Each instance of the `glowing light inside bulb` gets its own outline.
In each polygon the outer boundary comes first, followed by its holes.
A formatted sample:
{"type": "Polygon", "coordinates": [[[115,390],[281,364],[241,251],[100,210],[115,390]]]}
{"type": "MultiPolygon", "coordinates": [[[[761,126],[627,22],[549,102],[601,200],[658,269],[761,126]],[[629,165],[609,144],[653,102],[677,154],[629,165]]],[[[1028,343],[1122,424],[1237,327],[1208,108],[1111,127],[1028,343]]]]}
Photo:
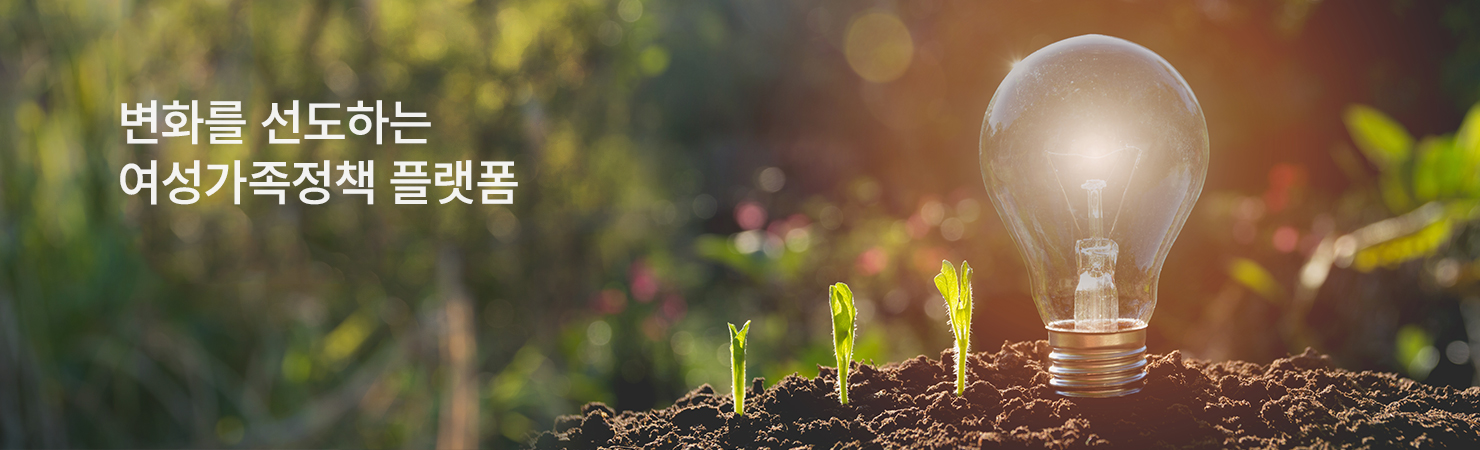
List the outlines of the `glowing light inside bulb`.
{"type": "Polygon", "coordinates": [[[1050,165],[1054,167],[1070,211],[1084,211],[1075,214],[1076,226],[1082,237],[1074,242],[1078,277],[1074,293],[1072,329],[1080,331],[1106,332],[1118,330],[1120,300],[1115,279],[1115,268],[1119,254],[1119,244],[1107,236],[1118,221],[1120,206],[1141,155],[1140,149],[1124,145],[1118,147],[1101,133],[1081,135],[1072,141],[1072,153],[1049,153],[1050,165]],[[1114,213],[1108,230],[1105,218],[1107,209],[1114,213]],[[1079,195],[1071,194],[1077,186],[1079,195]],[[1111,194],[1107,205],[1106,194],[1111,194]]]}

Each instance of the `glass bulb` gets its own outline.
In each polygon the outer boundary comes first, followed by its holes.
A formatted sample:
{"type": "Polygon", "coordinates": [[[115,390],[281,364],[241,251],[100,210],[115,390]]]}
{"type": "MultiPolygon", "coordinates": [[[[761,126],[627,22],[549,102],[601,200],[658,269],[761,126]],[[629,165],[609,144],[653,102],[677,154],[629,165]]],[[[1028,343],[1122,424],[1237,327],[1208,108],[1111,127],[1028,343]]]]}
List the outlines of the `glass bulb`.
{"type": "Polygon", "coordinates": [[[1054,347],[1050,364],[1051,382],[1061,394],[1075,396],[1116,396],[1137,392],[1144,374],[1145,328],[1157,303],[1157,286],[1164,259],[1202,190],[1209,156],[1206,124],[1198,102],[1185,80],[1163,58],[1141,46],[1122,39],[1100,35],[1084,35],[1063,40],[1043,48],[1016,63],[996,91],[985,114],[980,144],[980,161],[984,181],[998,213],[1015,242],[1028,269],[1032,296],[1054,347]]]}

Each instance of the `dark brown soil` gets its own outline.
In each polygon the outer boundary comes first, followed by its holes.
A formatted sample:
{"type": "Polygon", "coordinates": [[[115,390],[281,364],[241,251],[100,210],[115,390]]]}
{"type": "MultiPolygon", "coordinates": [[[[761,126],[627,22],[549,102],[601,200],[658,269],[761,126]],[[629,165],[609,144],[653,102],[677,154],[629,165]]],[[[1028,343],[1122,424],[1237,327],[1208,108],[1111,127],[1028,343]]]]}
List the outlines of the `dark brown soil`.
{"type": "Polygon", "coordinates": [[[949,350],[938,361],[922,357],[878,367],[858,363],[850,381],[850,406],[839,405],[835,386],[836,370],[826,368],[813,380],[792,374],[766,390],[758,377],[748,393],[746,416],[732,414],[732,398],[704,384],[661,411],[615,413],[602,403],[586,404],[581,414],[557,418],[553,430],[539,434],[532,443],[537,449],[615,447],[646,448],[1057,448],[1284,448],[1307,446],[1322,448],[1480,448],[1480,387],[1463,390],[1429,386],[1388,373],[1354,372],[1333,368],[1329,358],[1310,351],[1265,365],[1242,362],[1211,363],[1183,359],[1180,352],[1152,356],[1143,392],[1115,399],[1071,399],[1058,396],[1048,386],[1043,364],[1049,350],[1045,341],[1004,344],[999,352],[969,354],[968,388],[964,397],[955,396],[949,350]]]}

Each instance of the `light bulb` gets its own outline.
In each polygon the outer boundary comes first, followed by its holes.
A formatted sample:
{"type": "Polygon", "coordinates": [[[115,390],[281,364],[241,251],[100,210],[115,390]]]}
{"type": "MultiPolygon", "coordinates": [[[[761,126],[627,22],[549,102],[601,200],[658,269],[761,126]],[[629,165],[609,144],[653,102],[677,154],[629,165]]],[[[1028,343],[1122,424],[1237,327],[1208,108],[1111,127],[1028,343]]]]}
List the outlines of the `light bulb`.
{"type": "Polygon", "coordinates": [[[1184,79],[1168,62],[1148,49],[1120,38],[1087,34],[1056,42],[1017,62],[995,92],[985,114],[980,144],[980,160],[984,182],[998,213],[1013,238],[1028,269],[1032,296],[1050,337],[1050,383],[1062,396],[1109,397],[1139,392],[1145,373],[1145,329],[1157,303],[1158,280],[1166,256],[1202,190],[1209,156],[1206,124],[1198,102],[1184,79]]]}

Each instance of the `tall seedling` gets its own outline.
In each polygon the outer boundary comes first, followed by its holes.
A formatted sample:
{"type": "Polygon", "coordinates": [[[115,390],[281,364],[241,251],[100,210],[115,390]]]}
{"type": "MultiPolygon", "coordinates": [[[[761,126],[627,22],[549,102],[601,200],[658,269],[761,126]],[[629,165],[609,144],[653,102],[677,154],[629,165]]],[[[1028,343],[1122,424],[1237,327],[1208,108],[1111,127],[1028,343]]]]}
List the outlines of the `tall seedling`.
{"type": "Polygon", "coordinates": [[[956,375],[957,373],[956,389],[958,395],[964,394],[967,356],[969,349],[970,328],[972,308],[971,280],[972,270],[967,262],[963,261],[960,276],[949,261],[943,261],[941,272],[933,280],[946,301],[952,329],[955,339],[956,375]]]}
{"type": "Polygon", "coordinates": [[[838,386],[841,405],[848,405],[848,376],[853,354],[854,333],[856,314],[852,292],[846,284],[841,282],[829,287],[830,303],[832,318],[835,355],[838,369],[838,386]]]}
{"type": "Polygon", "coordinates": [[[737,329],[733,323],[728,324],[731,338],[730,345],[733,393],[734,397],[734,410],[736,414],[744,415],[744,408],[745,394],[744,390],[746,373],[745,356],[746,336],[751,321],[747,321],[741,328],[737,329]]]}

